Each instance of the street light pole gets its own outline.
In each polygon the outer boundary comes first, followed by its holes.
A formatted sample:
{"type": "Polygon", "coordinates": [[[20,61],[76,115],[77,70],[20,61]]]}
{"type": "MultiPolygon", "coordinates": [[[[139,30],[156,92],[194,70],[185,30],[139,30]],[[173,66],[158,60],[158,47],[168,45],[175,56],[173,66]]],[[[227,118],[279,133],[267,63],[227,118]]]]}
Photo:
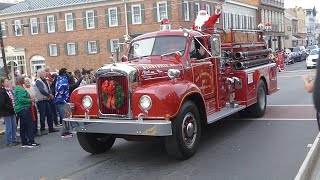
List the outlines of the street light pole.
{"type": "Polygon", "coordinates": [[[2,29],[2,25],[0,23],[0,42],[2,57],[4,68],[6,78],[9,79],[9,74],[6,61],[5,54],[3,39],[2,29]]]}

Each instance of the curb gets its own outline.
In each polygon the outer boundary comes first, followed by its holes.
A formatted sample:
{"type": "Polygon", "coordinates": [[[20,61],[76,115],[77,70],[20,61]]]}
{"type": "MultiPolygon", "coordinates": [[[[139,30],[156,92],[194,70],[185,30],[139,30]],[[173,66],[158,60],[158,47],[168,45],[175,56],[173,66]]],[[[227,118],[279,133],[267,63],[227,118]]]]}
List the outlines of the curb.
{"type": "Polygon", "coordinates": [[[320,143],[319,144],[320,132],[315,139],[315,140],[303,163],[300,168],[294,180],[306,180],[311,178],[314,172],[314,169],[319,159],[320,143]]]}

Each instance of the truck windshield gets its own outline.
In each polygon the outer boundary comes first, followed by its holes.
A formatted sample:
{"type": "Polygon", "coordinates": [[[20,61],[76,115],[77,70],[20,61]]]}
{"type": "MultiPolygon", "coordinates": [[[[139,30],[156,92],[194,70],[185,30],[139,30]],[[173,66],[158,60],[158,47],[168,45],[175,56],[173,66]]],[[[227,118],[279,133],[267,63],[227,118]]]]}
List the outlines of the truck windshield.
{"type": "Polygon", "coordinates": [[[159,37],[154,37],[140,40],[136,41],[131,44],[128,56],[129,57],[128,59],[130,60],[141,57],[150,56],[159,56],[165,54],[171,53],[176,51],[180,51],[182,55],[183,54],[186,46],[186,37],[180,36],[163,36],[159,37]]]}

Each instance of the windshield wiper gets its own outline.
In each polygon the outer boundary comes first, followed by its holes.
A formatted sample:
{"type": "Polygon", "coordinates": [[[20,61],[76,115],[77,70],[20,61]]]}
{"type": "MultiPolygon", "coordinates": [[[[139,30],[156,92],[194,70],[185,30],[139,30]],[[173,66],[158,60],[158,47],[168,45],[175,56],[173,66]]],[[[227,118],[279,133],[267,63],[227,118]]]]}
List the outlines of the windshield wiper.
{"type": "Polygon", "coordinates": [[[177,50],[179,51],[175,51],[173,52],[167,53],[160,55],[162,59],[163,56],[166,56],[174,54],[177,52],[182,52],[186,50],[177,50]]]}

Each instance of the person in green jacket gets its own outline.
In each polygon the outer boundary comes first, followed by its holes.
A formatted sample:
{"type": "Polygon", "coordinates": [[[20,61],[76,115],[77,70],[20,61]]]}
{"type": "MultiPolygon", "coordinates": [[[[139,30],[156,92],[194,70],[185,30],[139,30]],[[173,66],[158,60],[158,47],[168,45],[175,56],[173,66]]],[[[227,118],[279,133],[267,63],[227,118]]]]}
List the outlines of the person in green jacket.
{"type": "Polygon", "coordinates": [[[28,93],[24,88],[23,86],[24,82],[24,77],[22,76],[17,76],[16,79],[16,86],[14,92],[14,97],[15,105],[14,109],[20,118],[20,131],[21,143],[21,147],[27,147],[29,148],[38,147],[41,145],[34,141],[34,124],[31,109],[31,104],[34,100],[35,99],[30,99],[30,97],[28,93]]]}

